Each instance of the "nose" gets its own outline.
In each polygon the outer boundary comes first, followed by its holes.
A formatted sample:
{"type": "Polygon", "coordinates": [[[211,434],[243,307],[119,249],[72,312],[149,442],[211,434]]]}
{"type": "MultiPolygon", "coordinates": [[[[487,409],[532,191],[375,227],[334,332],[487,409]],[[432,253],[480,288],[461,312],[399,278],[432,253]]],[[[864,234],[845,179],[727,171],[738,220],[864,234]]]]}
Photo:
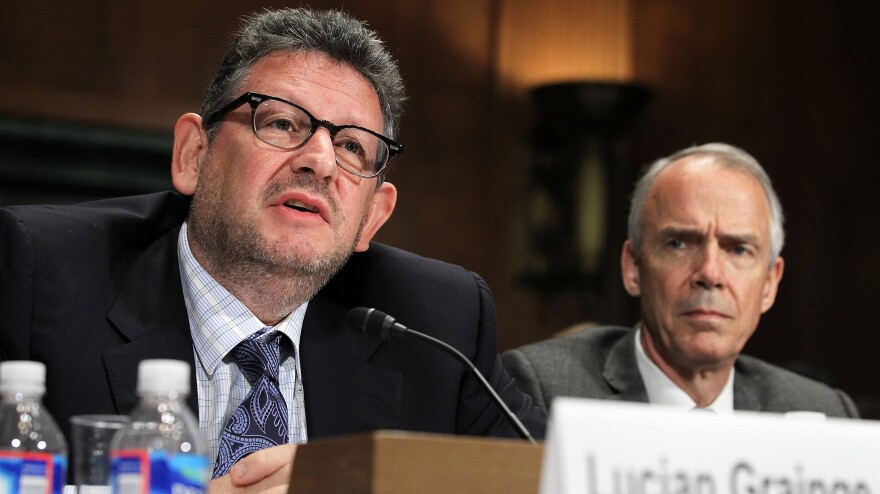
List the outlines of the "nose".
{"type": "Polygon", "coordinates": [[[696,265],[693,273],[691,282],[692,286],[702,288],[708,290],[717,289],[724,286],[724,272],[721,260],[719,245],[708,243],[701,251],[695,259],[696,265]]]}
{"type": "Polygon", "coordinates": [[[298,150],[291,157],[291,167],[295,173],[312,173],[318,179],[331,181],[336,178],[338,171],[334,146],[329,131],[323,128],[318,128],[298,150]]]}

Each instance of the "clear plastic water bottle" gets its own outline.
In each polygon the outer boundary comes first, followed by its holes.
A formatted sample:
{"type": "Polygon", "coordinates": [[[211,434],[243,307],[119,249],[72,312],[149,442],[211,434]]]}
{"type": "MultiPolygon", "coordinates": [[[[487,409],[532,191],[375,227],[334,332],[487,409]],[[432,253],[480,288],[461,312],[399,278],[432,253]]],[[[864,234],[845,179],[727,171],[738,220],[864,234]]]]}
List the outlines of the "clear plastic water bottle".
{"type": "Polygon", "coordinates": [[[137,392],[140,397],[140,403],[129,416],[129,424],[116,433],[111,442],[111,477],[112,491],[117,494],[165,493],[186,494],[205,493],[211,476],[210,465],[206,445],[193,414],[187,407],[184,401],[190,390],[189,386],[190,366],[185,362],[173,360],[145,360],[139,363],[138,371],[137,392]]]}
{"type": "Polygon", "coordinates": [[[62,433],[41,400],[45,392],[45,381],[46,369],[43,363],[29,361],[6,361],[0,363],[0,439],[0,492],[14,494],[46,493],[61,494],[66,481],[67,459],[67,445],[62,433]]]}

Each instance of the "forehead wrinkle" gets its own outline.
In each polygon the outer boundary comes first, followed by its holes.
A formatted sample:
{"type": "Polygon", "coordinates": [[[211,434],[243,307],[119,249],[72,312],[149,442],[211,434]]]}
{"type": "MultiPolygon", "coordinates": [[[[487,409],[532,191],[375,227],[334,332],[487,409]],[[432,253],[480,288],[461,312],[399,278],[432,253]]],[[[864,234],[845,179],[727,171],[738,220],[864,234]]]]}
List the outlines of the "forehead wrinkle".
{"type": "Polygon", "coordinates": [[[689,159],[685,158],[673,164],[658,176],[649,193],[644,206],[643,225],[661,223],[655,231],[669,227],[685,230],[691,229],[702,232],[716,231],[718,235],[733,238],[761,238],[763,230],[769,241],[770,229],[770,210],[769,203],[758,181],[748,173],[716,163],[706,163],[704,159],[689,159]],[[736,181],[734,185],[728,186],[732,179],[736,181]]]}

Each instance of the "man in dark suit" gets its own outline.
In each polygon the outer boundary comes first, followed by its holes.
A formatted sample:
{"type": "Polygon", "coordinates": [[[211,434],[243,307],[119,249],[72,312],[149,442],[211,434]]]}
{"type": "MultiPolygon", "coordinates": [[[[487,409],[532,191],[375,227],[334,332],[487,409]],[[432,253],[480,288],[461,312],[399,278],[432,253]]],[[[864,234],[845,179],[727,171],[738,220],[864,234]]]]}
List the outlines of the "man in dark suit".
{"type": "Polygon", "coordinates": [[[396,206],[396,188],[383,178],[389,163],[403,149],[392,140],[398,131],[404,89],[395,63],[372,31],[343,13],[292,9],[259,14],[245,23],[207,92],[201,114],[187,113],[176,122],[172,165],[173,192],[107,200],[73,206],[12,207],[0,210],[0,359],[26,359],[46,362],[48,374],[46,404],[66,432],[71,415],[90,413],[128,413],[135,404],[136,365],[145,358],[175,358],[193,363],[191,406],[198,411],[200,426],[216,456],[224,426],[250,387],[230,354],[240,343],[267,328],[281,350],[278,392],[286,401],[287,444],[266,449],[248,457],[212,484],[212,493],[242,488],[257,490],[287,484],[296,443],[323,436],[383,428],[458,434],[516,436],[503,415],[462,364],[421,342],[404,339],[376,341],[347,329],[344,318],[351,307],[368,306],[393,314],[402,323],[450,343],[473,361],[510,407],[541,438],[546,417],[504,372],[496,346],[494,302],[482,278],[461,268],[370,242],[396,206]]]}
{"type": "Polygon", "coordinates": [[[640,299],[642,318],[637,328],[611,327],[591,328],[505,352],[503,361],[519,385],[547,410],[556,395],[666,404],[686,409],[705,408],[722,413],[736,409],[775,412],[814,411],[833,416],[857,417],[857,410],[846,393],[740,353],[757,326],[760,316],[773,305],[783,270],[783,211],[767,174],[752,156],[733,146],[716,143],[685,149],[652,164],[636,186],[631,205],[628,239],[624,244],[621,261],[624,286],[628,293],[640,299]]]}

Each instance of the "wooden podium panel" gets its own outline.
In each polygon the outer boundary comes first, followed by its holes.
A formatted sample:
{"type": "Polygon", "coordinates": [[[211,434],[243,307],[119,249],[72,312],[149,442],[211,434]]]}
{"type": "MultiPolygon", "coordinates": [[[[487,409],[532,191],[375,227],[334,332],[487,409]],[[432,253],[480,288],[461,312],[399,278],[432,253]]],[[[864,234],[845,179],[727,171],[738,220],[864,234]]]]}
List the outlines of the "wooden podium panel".
{"type": "Polygon", "coordinates": [[[315,440],[298,447],[294,463],[290,494],[330,493],[343,494],[457,494],[502,492],[508,494],[534,494],[538,492],[540,471],[544,447],[519,440],[390,431],[378,431],[369,433],[315,440]]]}

